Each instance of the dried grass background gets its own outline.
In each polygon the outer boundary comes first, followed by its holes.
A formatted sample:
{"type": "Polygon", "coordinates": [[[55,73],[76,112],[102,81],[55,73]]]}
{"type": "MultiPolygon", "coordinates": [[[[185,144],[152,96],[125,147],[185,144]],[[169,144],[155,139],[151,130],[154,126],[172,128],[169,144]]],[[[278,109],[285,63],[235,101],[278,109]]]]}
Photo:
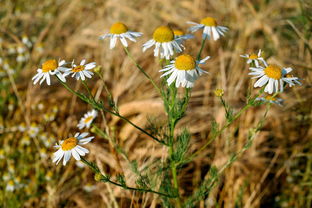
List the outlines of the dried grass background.
{"type": "MultiPolygon", "coordinates": [[[[224,88],[225,98],[237,111],[244,105],[248,87],[252,85],[245,62],[239,55],[263,49],[268,61],[283,66],[293,67],[297,76],[302,78],[303,86],[290,88],[280,95],[286,101],[283,107],[273,106],[261,131],[250,149],[241,156],[232,166],[228,168],[207,199],[200,202],[197,207],[243,207],[247,208],[266,207],[309,207],[312,201],[311,176],[312,161],[311,154],[312,137],[311,118],[312,95],[311,82],[312,59],[311,55],[312,41],[304,32],[308,26],[300,23],[299,18],[303,11],[312,11],[311,3],[307,1],[285,0],[179,0],[128,0],[96,0],[92,1],[80,0],[64,1],[42,0],[44,1],[0,1],[7,15],[1,17],[1,27],[4,43],[19,43],[22,34],[37,37],[36,44],[42,44],[44,52],[40,54],[33,49],[29,62],[23,66],[20,76],[15,81],[24,110],[16,106],[14,113],[3,113],[2,118],[5,127],[24,121],[29,124],[34,121],[40,121],[41,114],[31,108],[42,101],[47,106],[57,105],[60,109],[55,123],[44,126],[45,131],[51,132],[59,139],[65,138],[77,130],[76,125],[80,118],[91,107],[84,104],[56,83],[49,87],[44,84],[33,86],[30,80],[43,59],[57,57],[78,61],[85,58],[102,66],[103,75],[119,106],[121,114],[142,127],[147,127],[149,118],[164,122],[165,116],[162,102],[153,87],[135,67],[119,46],[113,50],[109,50],[108,41],[99,41],[98,37],[109,30],[110,25],[117,21],[121,21],[127,24],[131,30],[143,32],[144,36],[135,43],[131,43],[129,48],[136,59],[159,84],[159,63],[153,56],[152,49],[142,54],[141,45],[151,37],[153,31],[157,26],[170,24],[173,28],[187,30],[187,21],[198,21],[207,16],[213,16],[223,25],[230,28],[229,33],[218,42],[208,41],[203,53],[212,57],[203,68],[211,73],[202,77],[196,82],[186,115],[179,124],[179,128],[188,127],[192,134],[190,153],[201,147],[207,140],[213,118],[220,123],[224,122],[224,109],[212,92],[216,88],[224,88]]],[[[37,165],[54,171],[53,182],[40,184],[36,194],[25,201],[23,207],[161,207],[160,199],[156,195],[130,192],[108,184],[95,183],[91,171],[78,169],[72,161],[67,167],[55,166],[50,159],[35,161],[37,165]],[[90,193],[83,191],[83,186],[89,183],[96,184],[96,189],[90,193]]],[[[180,170],[180,181],[184,196],[189,196],[206,176],[211,165],[219,167],[226,162],[232,153],[238,151],[246,141],[248,130],[256,125],[264,111],[264,106],[251,108],[223,134],[193,161],[180,170]]],[[[131,126],[107,114],[107,124],[101,122],[102,127],[115,128],[114,132],[117,140],[129,155],[130,160],[138,159],[140,170],[149,165],[156,159],[164,159],[168,151],[140,133],[131,126]]],[[[129,185],[135,186],[134,177],[126,160],[117,156],[109,143],[97,137],[88,147],[91,153],[86,158],[95,162],[105,172],[113,176],[121,172],[125,174],[129,185]]],[[[106,97],[101,80],[94,78],[88,81],[95,96],[106,97]]],[[[195,39],[186,42],[187,52],[195,56],[199,49],[201,38],[199,31],[195,39]]],[[[2,133],[0,144],[5,145],[6,139],[12,137],[13,133],[2,133]]],[[[29,176],[29,184],[37,183],[35,177],[29,176]]],[[[83,90],[82,85],[70,82],[75,88],[83,90]]],[[[11,87],[10,94],[17,93],[11,87]]],[[[51,146],[49,155],[55,150],[51,146]]]]}

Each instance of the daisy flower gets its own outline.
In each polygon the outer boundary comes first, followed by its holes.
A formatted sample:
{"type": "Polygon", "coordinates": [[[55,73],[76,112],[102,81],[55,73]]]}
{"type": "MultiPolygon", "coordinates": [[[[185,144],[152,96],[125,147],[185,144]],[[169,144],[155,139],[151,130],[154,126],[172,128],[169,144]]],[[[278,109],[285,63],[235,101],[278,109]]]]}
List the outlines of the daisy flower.
{"type": "Polygon", "coordinates": [[[65,78],[61,72],[63,72],[69,69],[63,66],[66,64],[65,60],[60,61],[59,59],[58,63],[55,59],[50,59],[52,60],[48,60],[43,63],[41,68],[37,69],[37,74],[31,79],[33,80],[33,84],[36,84],[41,79],[40,84],[46,80],[46,82],[49,86],[51,84],[50,77],[50,75],[56,75],[62,82],[66,82],[65,78]]]}
{"type": "Polygon", "coordinates": [[[261,55],[262,53],[261,48],[258,52],[258,54],[253,54],[255,53],[249,54],[240,55],[241,57],[246,58],[247,58],[247,64],[249,64],[254,63],[256,67],[257,67],[261,66],[259,65],[259,61],[261,61],[266,67],[267,65],[266,63],[261,55]]]}
{"type": "Polygon", "coordinates": [[[120,22],[117,22],[112,25],[110,29],[110,33],[100,36],[99,39],[102,40],[106,38],[110,38],[110,49],[114,48],[118,39],[119,39],[124,47],[128,47],[128,44],[126,39],[128,39],[134,42],[136,42],[136,38],[140,37],[144,33],[138,32],[129,31],[127,26],[124,24],[120,22]]]}
{"type": "Polygon", "coordinates": [[[8,182],[6,186],[6,191],[13,192],[15,189],[15,184],[13,180],[12,180],[8,181],[8,182]]]}
{"type": "Polygon", "coordinates": [[[254,100],[259,101],[266,103],[278,104],[278,105],[282,106],[282,104],[284,100],[280,98],[273,97],[273,96],[268,95],[264,97],[259,97],[254,100]]]}
{"type": "Polygon", "coordinates": [[[209,39],[212,37],[215,41],[219,39],[221,37],[219,36],[224,36],[224,33],[228,31],[228,28],[223,26],[218,26],[217,22],[214,18],[210,17],[205,17],[207,18],[202,19],[200,23],[200,24],[193,22],[189,21],[188,24],[192,24],[196,26],[194,26],[190,27],[189,31],[194,32],[200,29],[203,29],[203,38],[207,38],[209,39]]]}
{"type": "Polygon", "coordinates": [[[185,33],[181,30],[173,30],[174,34],[174,37],[179,44],[180,46],[184,40],[185,42],[185,40],[194,38],[194,36],[190,34],[183,34],[185,33]]]}
{"type": "Polygon", "coordinates": [[[97,111],[93,109],[93,110],[86,113],[80,120],[79,124],[76,126],[80,129],[82,129],[86,127],[86,128],[90,128],[90,126],[93,121],[96,117],[97,115],[97,111]]]}
{"type": "Polygon", "coordinates": [[[175,39],[173,30],[170,27],[166,26],[161,26],[157,28],[156,29],[153,34],[153,39],[150,40],[146,42],[143,46],[143,52],[144,52],[149,48],[155,45],[154,54],[155,57],[165,58],[168,60],[174,55],[174,51],[179,52],[177,53],[182,52],[183,47],[180,42],[175,39]]]}
{"type": "Polygon", "coordinates": [[[85,137],[89,134],[85,132],[86,133],[76,133],[74,136],[61,141],[60,140],[60,144],[57,144],[53,147],[60,148],[54,153],[53,158],[53,162],[57,164],[60,162],[63,157],[64,157],[63,162],[64,167],[69,160],[70,160],[72,154],[76,160],[80,160],[80,156],[86,156],[84,155],[90,152],[85,148],[84,148],[79,145],[83,145],[88,143],[95,137],[85,137]]]}
{"type": "Polygon", "coordinates": [[[72,63],[72,68],[65,70],[67,71],[63,74],[66,76],[70,74],[72,74],[72,77],[75,77],[77,80],[82,79],[80,80],[85,80],[85,77],[90,78],[91,78],[93,74],[94,73],[89,70],[92,69],[96,67],[96,63],[94,62],[93,62],[86,64],[86,60],[85,59],[81,61],[79,65],[74,64],[74,60],[72,63]]]}
{"type": "Polygon", "coordinates": [[[291,87],[297,84],[298,85],[302,85],[302,83],[298,80],[301,80],[297,77],[295,77],[291,74],[286,74],[286,78],[284,78],[288,80],[287,85],[288,83],[290,88],[291,87]]]}
{"type": "Polygon", "coordinates": [[[170,74],[169,79],[168,77],[167,82],[169,87],[175,80],[175,85],[177,88],[181,86],[184,87],[188,88],[192,88],[194,85],[195,80],[201,75],[204,73],[208,73],[200,68],[198,65],[200,64],[204,64],[210,57],[208,56],[205,58],[199,61],[195,61],[195,60],[192,56],[185,54],[181,55],[174,59],[176,60],[171,61],[169,65],[165,66],[165,68],[159,71],[162,72],[166,72],[160,76],[162,77],[166,76],[170,74]]]}
{"type": "Polygon", "coordinates": [[[300,78],[294,77],[287,77],[287,74],[292,71],[292,68],[282,68],[277,65],[272,64],[270,65],[265,64],[267,65],[265,68],[261,66],[257,67],[252,67],[248,68],[252,71],[248,74],[254,76],[253,79],[260,78],[255,82],[254,87],[261,87],[265,85],[266,85],[264,91],[270,94],[274,93],[275,92],[283,92],[283,87],[284,82],[288,83],[291,87],[292,86],[299,83],[295,82],[300,78]]]}

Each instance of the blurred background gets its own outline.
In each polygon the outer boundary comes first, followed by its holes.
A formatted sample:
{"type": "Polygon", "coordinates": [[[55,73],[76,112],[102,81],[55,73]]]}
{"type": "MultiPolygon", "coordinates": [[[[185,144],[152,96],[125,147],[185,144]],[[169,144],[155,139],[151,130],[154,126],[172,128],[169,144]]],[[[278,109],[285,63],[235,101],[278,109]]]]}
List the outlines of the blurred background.
{"type": "MultiPolygon", "coordinates": [[[[224,109],[213,91],[217,88],[224,88],[226,101],[237,111],[245,104],[247,92],[252,85],[246,62],[240,55],[247,53],[255,53],[262,49],[267,62],[294,68],[294,75],[302,78],[303,85],[286,89],[280,96],[284,101],[284,106],[272,106],[264,125],[250,149],[246,152],[225,172],[207,198],[199,202],[197,207],[243,207],[247,208],[268,207],[294,207],[299,208],[312,207],[312,139],[311,117],[312,95],[312,52],[312,2],[308,0],[165,0],[92,0],[39,0],[0,0],[0,7],[0,162],[0,207],[161,207],[161,201],[156,195],[130,192],[108,184],[95,182],[92,172],[73,159],[67,166],[53,164],[51,158],[54,151],[53,145],[58,141],[72,135],[78,130],[76,126],[82,115],[91,108],[69,93],[54,79],[51,85],[33,85],[31,79],[44,60],[53,58],[79,61],[83,59],[94,61],[102,67],[102,74],[120,108],[120,113],[140,126],[148,128],[150,120],[157,121],[160,126],[164,124],[166,117],[161,99],[151,85],[126,56],[120,44],[113,50],[109,50],[109,41],[99,41],[98,37],[107,32],[112,24],[118,21],[124,22],[131,30],[145,33],[136,43],[131,43],[129,49],[135,58],[160,85],[160,64],[153,56],[153,50],[142,53],[141,45],[151,38],[154,29],[162,24],[187,32],[187,21],[199,22],[203,18],[209,16],[216,18],[219,24],[229,27],[229,32],[217,42],[207,41],[203,54],[212,57],[203,68],[211,73],[200,78],[195,84],[187,113],[180,123],[178,128],[188,127],[192,135],[190,152],[194,152],[207,141],[212,121],[224,122],[224,109]],[[15,190],[8,191],[8,185],[15,190]]],[[[217,167],[225,163],[231,153],[241,149],[245,142],[249,129],[255,127],[265,110],[265,105],[250,109],[193,161],[180,170],[181,195],[188,197],[206,176],[212,164],[217,167]]],[[[129,160],[137,159],[140,171],[156,160],[165,158],[168,151],[116,117],[106,116],[106,123],[99,118],[95,122],[103,128],[110,128],[118,142],[129,155],[129,160]]],[[[129,185],[135,186],[135,178],[129,168],[128,161],[118,156],[109,143],[99,137],[86,146],[90,150],[87,159],[96,163],[102,171],[113,176],[121,172],[125,174],[129,185]]],[[[105,100],[106,94],[101,80],[94,77],[87,82],[95,95],[105,100]]],[[[186,42],[186,52],[196,56],[201,43],[201,32],[195,32],[195,38],[186,42]]],[[[70,85],[77,90],[84,90],[80,82],[70,81],[70,85]]]]}

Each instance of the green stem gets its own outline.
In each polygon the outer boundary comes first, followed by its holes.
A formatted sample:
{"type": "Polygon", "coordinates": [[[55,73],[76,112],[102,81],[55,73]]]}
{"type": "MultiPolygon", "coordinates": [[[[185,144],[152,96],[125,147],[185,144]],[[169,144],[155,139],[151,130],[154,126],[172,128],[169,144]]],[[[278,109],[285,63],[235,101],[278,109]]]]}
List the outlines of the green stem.
{"type": "Polygon", "coordinates": [[[107,182],[112,184],[123,188],[124,189],[136,191],[143,192],[147,192],[156,194],[170,198],[176,198],[176,196],[175,195],[171,195],[164,193],[155,191],[151,189],[147,189],[139,188],[130,187],[124,184],[120,184],[111,180],[106,176],[100,173],[100,171],[98,167],[94,164],[91,164],[90,162],[83,158],[81,158],[81,161],[85,164],[92,169],[92,171],[96,173],[97,174],[101,174],[101,178],[102,177],[101,181],[103,182],[107,182]]]}
{"type": "Polygon", "coordinates": [[[133,57],[129,51],[127,47],[124,47],[124,49],[127,55],[135,65],[144,75],[153,85],[159,94],[161,95],[161,91],[154,81],[144,70],[136,61],[133,57]]]}
{"type": "Polygon", "coordinates": [[[206,39],[207,39],[206,36],[202,39],[201,46],[200,50],[197,56],[197,60],[200,60],[202,51],[204,47],[206,39]]]}
{"type": "Polygon", "coordinates": [[[94,108],[98,110],[102,110],[103,111],[111,114],[116,116],[132,125],[134,127],[150,137],[154,140],[162,144],[166,145],[165,142],[160,140],[143,129],[132,122],[128,119],[124,117],[117,112],[110,111],[110,110],[105,108],[102,104],[100,104],[93,100],[91,100],[84,95],[77,92],[70,88],[67,84],[63,82],[59,79],[59,80],[66,89],[72,93],[76,95],[81,99],[92,106],[94,108]]]}
{"type": "MultiPolygon", "coordinates": [[[[207,141],[201,148],[191,155],[189,157],[186,161],[182,161],[177,164],[178,165],[180,165],[187,162],[191,161],[201,152],[219,136],[223,133],[223,131],[227,128],[236,120],[240,117],[243,112],[244,112],[252,106],[252,102],[247,101],[249,102],[237,113],[235,115],[232,120],[228,121],[227,122],[217,133],[213,135],[214,136],[207,141]]],[[[258,94],[254,97],[250,99],[253,100],[254,100],[263,92],[264,88],[262,88],[258,94]]]]}

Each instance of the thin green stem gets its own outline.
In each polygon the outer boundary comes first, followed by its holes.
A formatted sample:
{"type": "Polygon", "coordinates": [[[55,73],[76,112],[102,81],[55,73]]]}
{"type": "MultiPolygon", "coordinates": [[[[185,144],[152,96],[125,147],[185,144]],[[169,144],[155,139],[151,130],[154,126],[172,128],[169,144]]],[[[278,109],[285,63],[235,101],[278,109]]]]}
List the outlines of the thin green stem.
{"type": "Polygon", "coordinates": [[[96,173],[96,174],[101,174],[101,176],[101,177],[100,181],[105,182],[107,182],[120,187],[124,189],[141,192],[147,192],[156,194],[170,198],[176,198],[176,196],[175,195],[171,195],[164,193],[152,190],[153,189],[148,189],[138,188],[130,187],[124,184],[121,184],[113,181],[109,179],[110,178],[100,173],[100,171],[98,167],[94,164],[90,163],[90,162],[83,158],[81,158],[81,161],[89,167],[90,167],[92,171],[96,173]]]}
{"type": "MultiPolygon", "coordinates": [[[[252,102],[248,101],[248,103],[240,110],[235,115],[230,121],[226,121],[228,122],[219,130],[198,150],[194,153],[190,155],[186,161],[181,161],[181,162],[177,164],[180,165],[187,162],[191,161],[200,153],[209,145],[219,136],[223,133],[223,131],[227,128],[235,121],[240,117],[243,112],[244,112],[252,106],[252,102]]],[[[250,100],[255,100],[263,91],[264,88],[262,88],[258,94],[250,100]]]]}
{"type": "Polygon", "coordinates": [[[129,51],[127,47],[124,47],[124,49],[127,55],[135,65],[144,75],[153,85],[159,94],[161,95],[161,91],[159,87],[158,87],[154,81],[144,70],[136,61],[133,57],[129,51]]]}
{"type": "Polygon", "coordinates": [[[206,36],[202,39],[201,46],[200,50],[197,56],[197,60],[200,60],[201,58],[201,54],[205,44],[207,37],[206,36]]]}
{"type": "Polygon", "coordinates": [[[132,125],[134,127],[150,137],[154,140],[162,144],[166,145],[165,142],[160,140],[154,136],[143,129],[132,122],[128,119],[121,115],[117,112],[110,111],[110,110],[105,108],[102,104],[95,101],[96,100],[91,100],[84,95],[79,93],[72,89],[65,83],[63,82],[59,79],[59,80],[66,89],[72,93],[76,95],[82,100],[91,105],[92,105],[92,107],[98,110],[102,110],[103,111],[111,114],[116,116],[132,125]]]}
{"type": "Polygon", "coordinates": [[[82,82],[88,93],[91,98],[94,99],[94,98],[86,82],[84,81],[86,80],[82,80],[82,82]]]}

